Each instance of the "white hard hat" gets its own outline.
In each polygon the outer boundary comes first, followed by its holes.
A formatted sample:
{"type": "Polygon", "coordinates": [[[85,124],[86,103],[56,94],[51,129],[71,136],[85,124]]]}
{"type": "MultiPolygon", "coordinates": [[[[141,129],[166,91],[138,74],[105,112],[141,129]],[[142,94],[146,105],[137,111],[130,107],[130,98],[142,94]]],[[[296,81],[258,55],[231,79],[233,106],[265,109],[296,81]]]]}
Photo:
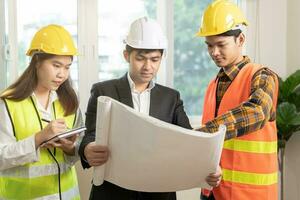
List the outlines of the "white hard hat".
{"type": "Polygon", "coordinates": [[[126,38],[124,41],[124,43],[134,48],[141,49],[162,49],[166,50],[167,46],[167,41],[166,37],[163,33],[161,26],[155,20],[145,17],[143,17],[136,20],[131,24],[130,29],[126,38]]]}

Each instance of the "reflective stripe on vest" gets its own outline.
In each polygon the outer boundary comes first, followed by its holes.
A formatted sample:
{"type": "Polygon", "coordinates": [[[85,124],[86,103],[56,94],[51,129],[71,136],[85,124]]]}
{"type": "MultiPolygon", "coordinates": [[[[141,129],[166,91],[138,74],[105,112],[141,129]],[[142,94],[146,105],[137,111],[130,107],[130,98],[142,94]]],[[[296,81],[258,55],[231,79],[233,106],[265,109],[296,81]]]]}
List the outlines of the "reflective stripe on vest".
{"type": "Polygon", "coordinates": [[[224,144],[223,148],[226,149],[230,150],[246,152],[253,153],[276,153],[277,151],[277,141],[270,142],[260,141],[251,141],[235,139],[236,140],[229,140],[224,142],[224,144]]]}
{"type": "Polygon", "coordinates": [[[278,175],[278,173],[276,172],[268,174],[248,173],[249,172],[236,171],[224,169],[222,169],[222,177],[224,181],[227,181],[239,183],[253,185],[271,185],[277,183],[278,175]]]}
{"type": "MultiPolygon", "coordinates": [[[[71,188],[71,189],[66,191],[62,193],[62,199],[65,200],[70,200],[68,199],[75,200],[80,200],[79,192],[78,188],[71,188]]],[[[37,198],[34,200],[48,200],[59,199],[59,195],[57,194],[53,194],[55,195],[51,195],[45,196],[41,198],[37,198]]]]}
{"type": "MultiPolygon", "coordinates": [[[[2,171],[0,175],[0,199],[34,199],[39,198],[43,199],[45,197],[54,195],[54,196],[58,194],[58,171],[56,163],[45,148],[40,148],[40,154],[38,162],[24,164],[23,166],[16,167],[2,171]]],[[[9,100],[5,100],[8,112],[11,118],[15,133],[14,132],[17,141],[22,140],[33,135],[38,132],[48,124],[46,123],[42,123],[40,115],[36,107],[33,99],[30,97],[21,101],[17,102],[9,100]]],[[[60,163],[61,173],[61,192],[68,194],[68,191],[78,191],[67,198],[68,199],[79,199],[78,186],[75,167],[68,166],[65,160],[63,151],[60,149],[56,149],[55,159],[60,163]]],[[[52,106],[53,115],[56,119],[64,117],[67,127],[72,128],[75,121],[75,114],[64,116],[64,110],[59,101],[55,101],[52,106]]]]}
{"type": "MultiPolygon", "coordinates": [[[[0,195],[1,193],[0,199],[34,199],[39,198],[43,199],[45,196],[58,195],[58,175],[51,175],[49,176],[43,176],[31,178],[7,177],[0,178],[0,195]]],[[[61,189],[62,193],[66,192],[70,190],[71,191],[78,192],[77,180],[73,178],[76,177],[76,172],[74,167],[61,174],[61,189]]],[[[65,199],[71,199],[79,197],[79,193],[72,193],[72,195],[65,199]]]]}
{"type": "MultiPolygon", "coordinates": [[[[220,164],[223,171],[223,178],[219,187],[212,189],[216,200],[231,199],[239,199],[248,200],[253,199],[270,200],[277,199],[277,173],[278,169],[277,160],[277,134],[276,123],[268,121],[262,129],[248,134],[225,141],[224,144],[220,164]]],[[[249,63],[244,66],[228,88],[221,101],[218,112],[218,116],[236,107],[249,98],[251,91],[251,81],[254,74],[264,67],[251,63],[249,63]]],[[[202,120],[203,124],[215,118],[217,81],[213,80],[209,85],[205,96],[203,116],[202,120]]],[[[276,108],[278,83],[276,79],[275,88],[276,88],[273,100],[273,109],[276,108]]]]}
{"type": "MultiPolygon", "coordinates": [[[[57,175],[58,171],[58,168],[55,162],[52,164],[36,166],[28,166],[28,165],[16,167],[0,171],[0,176],[3,177],[26,178],[29,178],[27,177],[34,178],[43,176],[56,175],[57,175]]],[[[65,163],[60,163],[60,173],[62,174],[70,170],[70,166],[65,163]]]]}

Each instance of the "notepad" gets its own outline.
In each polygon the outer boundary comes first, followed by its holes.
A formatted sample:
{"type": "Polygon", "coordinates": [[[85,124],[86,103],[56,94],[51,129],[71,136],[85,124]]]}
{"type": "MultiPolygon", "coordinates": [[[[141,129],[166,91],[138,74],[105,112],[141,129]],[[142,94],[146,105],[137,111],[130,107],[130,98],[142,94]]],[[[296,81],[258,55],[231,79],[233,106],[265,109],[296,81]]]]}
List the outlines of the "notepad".
{"type": "Polygon", "coordinates": [[[56,135],[53,137],[43,142],[42,144],[46,143],[50,141],[56,141],[62,138],[67,138],[73,136],[73,135],[83,133],[86,129],[86,127],[82,126],[84,127],[80,127],[68,130],[67,131],[60,134],[56,135]]]}

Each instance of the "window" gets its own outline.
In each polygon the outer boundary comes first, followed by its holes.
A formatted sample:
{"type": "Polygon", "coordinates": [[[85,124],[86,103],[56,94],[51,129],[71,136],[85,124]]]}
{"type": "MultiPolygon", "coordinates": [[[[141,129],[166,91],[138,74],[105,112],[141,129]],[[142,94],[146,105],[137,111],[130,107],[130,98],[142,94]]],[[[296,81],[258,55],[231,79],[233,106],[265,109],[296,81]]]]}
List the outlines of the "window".
{"type": "Polygon", "coordinates": [[[211,60],[207,52],[205,43],[204,42],[204,38],[195,37],[196,32],[197,32],[201,22],[201,18],[204,10],[211,0],[204,0],[200,1],[196,0],[191,0],[187,1],[175,1],[174,6],[174,80],[174,87],[180,91],[187,114],[191,116],[201,115],[202,111],[204,95],[205,91],[210,79],[216,74],[217,68],[211,60]]]}
{"type": "Polygon", "coordinates": [[[99,0],[98,3],[98,50],[98,80],[101,81],[110,79],[114,78],[118,78],[125,74],[128,68],[128,63],[124,60],[123,55],[123,51],[125,46],[123,41],[128,31],[130,23],[135,19],[139,17],[148,16],[152,18],[156,18],[156,6],[155,1],[147,0],[125,0],[127,1],[112,0],[108,1],[104,0],[99,0]]]}
{"type": "MultiPolygon", "coordinates": [[[[182,98],[188,115],[201,115],[204,93],[208,82],[217,71],[217,67],[215,67],[208,55],[206,50],[206,46],[202,38],[195,38],[194,36],[200,24],[202,14],[204,9],[211,1],[207,0],[199,2],[195,0],[191,1],[177,1],[173,1],[174,12],[169,12],[173,14],[174,22],[173,30],[167,31],[173,31],[174,39],[174,52],[173,57],[174,77],[172,77],[173,87],[177,89],[181,92],[182,98]]],[[[116,0],[108,2],[103,0],[98,0],[98,13],[99,17],[98,24],[98,64],[98,80],[105,80],[122,76],[128,70],[128,65],[123,58],[122,53],[124,46],[122,42],[128,30],[130,22],[138,17],[144,16],[148,16],[152,18],[156,18],[156,9],[160,5],[158,0],[156,6],[155,1],[132,0],[121,2],[116,0]]],[[[168,74],[162,74],[164,77],[168,74]]]]}
{"type": "Polygon", "coordinates": [[[180,0],[128,0],[124,1],[114,0],[107,1],[103,0],[67,0],[63,1],[57,0],[48,1],[28,0],[0,0],[0,32],[1,41],[8,46],[10,51],[9,60],[0,58],[0,72],[8,75],[8,81],[1,80],[0,87],[4,88],[23,72],[27,66],[29,59],[25,54],[34,33],[39,28],[50,23],[60,24],[70,31],[78,45],[80,56],[76,57],[71,68],[71,76],[79,93],[81,108],[84,112],[88,102],[90,86],[96,82],[120,77],[127,71],[128,65],[122,56],[124,47],[123,40],[127,33],[130,23],[138,17],[147,16],[156,19],[160,22],[168,37],[170,46],[167,52],[167,61],[163,62],[157,78],[158,83],[174,88],[180,91],[188,116],[200,116],[202,112],[204,94],[209,81],[216,73],[218,69],[208,56],[204,38],[194,37],[200,25],[201,17],[205,8],[212,0],[188,0],[184,1],[180,0]],[[3,23],[3,10],[5,10],[5,27],[3,23]],[[4,2],[8,3],[8,8],[4,9],[4,2]],[[10,13],[6,13],[7,9],[10,13]]]}

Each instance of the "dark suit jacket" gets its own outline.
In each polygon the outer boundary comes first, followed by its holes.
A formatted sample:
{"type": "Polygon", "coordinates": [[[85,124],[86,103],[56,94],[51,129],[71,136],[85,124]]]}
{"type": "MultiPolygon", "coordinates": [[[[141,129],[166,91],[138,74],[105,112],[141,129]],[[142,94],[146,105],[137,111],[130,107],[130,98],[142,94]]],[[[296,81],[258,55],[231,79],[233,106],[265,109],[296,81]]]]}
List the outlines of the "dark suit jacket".
{"type": "MultiPolygon", "coordinates": [[[[127,79],[127,74],[121,78],[97,83],[93,85],[86,113],[86,123],[87,130],[80,146],[79,150],[79,154],[81,157],[82,166],[86,168],[90,167],[86,160],[84,156],[84,149],[87,144],[91,142],[95,141],[96,114],[97,108],[97,98],[100,96],[108,96],[114,99],[131,107],[133,107],[132,97],[130,88],[129,83],[127,79]]],[[[179,92],[173,89],[157,84],[155,86],[151,91],[150,96],[150,106],[149,115],[156,118],[172,124],[178,125],[185,128],[191,129],[191,127],[187,116],[184,110],[183,105],[179,92]]],[[[101,194],[105,199],[113,199],[115,198],[104,197],[106,195],[101,194]]],[[[122,199],[126,199],[123,194],[122,199]]],[[[106,182],[103,185],[111,183],[106,182]]],[[[93,190],[98,187],[94,186],[93,190]]],[[[162,199],[169,199],[167,198],[159,198],[162,199]]],[[[141,199],[140,197],[135,199],[141,199]]],[[[114,186],[113,184],[110,185],[114,186]]]]}

